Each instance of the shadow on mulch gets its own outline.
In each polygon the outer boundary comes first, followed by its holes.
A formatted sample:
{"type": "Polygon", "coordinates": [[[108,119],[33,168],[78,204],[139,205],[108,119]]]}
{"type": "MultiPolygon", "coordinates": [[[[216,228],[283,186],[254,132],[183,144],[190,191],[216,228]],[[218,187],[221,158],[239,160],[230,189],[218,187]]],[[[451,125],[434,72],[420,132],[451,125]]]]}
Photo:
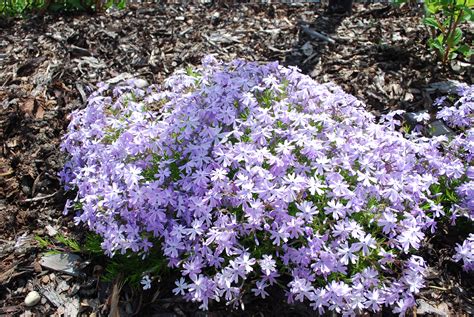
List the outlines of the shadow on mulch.
{"type": "MultiPolygon", "coordinates": [[[[396,7],[380,4],[357,10],[350,16],[346,15],[319,13],[314,20],[300,22],[298,41],[294,44],[295,48],[307,47],[307,52],[295,49],[287,54],[284,61],[285,65],[296,65],[305,73],[321,82],[333,81],[343,87],[345,91],[354,95],[364,101],[371,110],[377,115],[396,109],[411,111],[417,111],[430,108],[435,97],[426,92],[430,84],[450,80],[471,83],[473,78],[472,62],[458,60],[449,65],[441,65],[435,55],[425,46],[429,36],[427,28],[422,25],[423,8],[419,5],[396,7]],[[305,31],[305,27],[328,37],[331,42],[325,41],[305,31]]],[[[466,42],[472,41],[473,36],[472,32],[466,32],[466,42]]]]}

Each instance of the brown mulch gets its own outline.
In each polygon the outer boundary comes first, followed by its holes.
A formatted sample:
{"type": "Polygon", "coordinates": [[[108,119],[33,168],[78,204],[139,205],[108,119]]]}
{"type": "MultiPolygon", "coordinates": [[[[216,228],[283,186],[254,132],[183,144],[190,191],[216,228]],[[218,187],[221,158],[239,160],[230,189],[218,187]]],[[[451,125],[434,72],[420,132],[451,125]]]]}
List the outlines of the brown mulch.
{"type": "MultiPolygon", "coordinates": [[[[61,216],[65,198],[57,176],[65,159],[59,148],[71,111],[84,107],[88,92],[96,83],[120,76],[137,76],[152,82],[160,82],[176,69],[198,64],[205,54],[214,54],[223,61],[238,58],[257,61],[277,60],[286,65],[297,65],[306,73],[321,82],[334,81],[366,103],[376,115],[398,108],[413,111],[430,107],[437,92],[430,88],[431,84],[448,80],[472,83],[472,64],[458,59],[448,66],[441,66],[425,44],[430,34],[421,23],[422,10],[418,7],[395,8],[385,5],[356,6],[351,17],[325,14],[323,8],[316,4],[274,5],[188,5],[184,6],[155,4],[131,7],[123,11],[114,11],[92,16],[37,16],[22,20],[3,21],[0,31],[0,315],[18,315],[30,311],[39,316],[63,312],[51,298],[28,310],[21,304],[29,290],[66,281],[70,288],[90,280],[87,276],[80,280],[49,271],[36,264],[40,250],[34,236],[47,236],[59,232],[73,235],[74,227],[70,220],[61,216]]],[[[472,284],[467,284],[465,276],[450,260],[452,244],[445,245],[438,241],[430,257],[436,258],[431,285],[421,296],[443,311],[458,314],[473,312],[472,284]]],[[[158,311],[169,311],[171,316],[190,314],[185,304],[163,301],[159,304],[158,311]]],[[[78,297],[85,312],[98,311],[101,306],[110,306],[110,302],[94,304],[84,295],[78,297]]],[[[124,308],[122,313],[135,312],[141,304],[128,310],[124,308]]],[[[466,32],[467,43],[473,39],[472,33],[466,32]]],[[[308,315],[301,309],[293,314],[308,315]]],[[[269,308],[268,314],[276,313],[269,308]]]]}

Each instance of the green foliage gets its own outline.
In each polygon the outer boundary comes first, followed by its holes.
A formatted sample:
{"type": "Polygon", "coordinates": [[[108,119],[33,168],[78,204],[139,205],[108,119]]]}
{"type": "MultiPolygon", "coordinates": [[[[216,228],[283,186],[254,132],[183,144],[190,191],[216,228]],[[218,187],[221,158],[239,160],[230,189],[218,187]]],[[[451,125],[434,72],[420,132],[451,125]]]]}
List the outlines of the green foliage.
{"type": "MultiPolygon", "coordinates": [[[[94,262],[102,263],[105,269],[102,278],[105,281],[113,281],[119,276],[123,277],[125,283],[128,283],[130,287],[135,287],[139,286],[144,274],[162,277],[169,273],[169,269],[167,266],[167,261],[160,247],[152,249],[146,257],[141,254],[129,252],[122,254],[117,253],[111,258],[105,256],[104,251],[101,246],[103,239],[97,234],[88,232],[82,252],[88,254],[96,260],[94,262]]],[[[159,241],[153,244],[159,246],[159,241]]]]}
{"type": "Polygon", "coordinates": [[[86,253],[93,255],[102,255],[104,252],[101,246],[102,242],[102,238],[97,234],[92,233],[88,233],[86,237],[86,239],[84,243],[83,252],[86,253]]]}
{"type": "Polygon", "coordinates": [[[0,16],[4,15],[13,16],[23,13],[23,12],[28,10],[41,8],[44,4],[44,0],[37,1],[35,0],[30,1],[20,0],[2,0],[4,1],[0,1],[0,16]]]}
{"type": "Polygon", "coordinates": [[[64,245],[68,248],[69,248],[71,252],[80,252],[81,250],[81,248],[76,240],[72,239],[60,234],[59,234],[55,236],[56,241],[64,245]]]}
{"type": "Polygon", "coordinates": [[[450,216],[452,208],[455,204],[459,203],[460,199],[456,193],[456,189],[462,182],[467,181],[465,177],[457,180],[453,180],[449,181],[446,177],[441,177],[439,183],[434,184],[430,187],[430,191],[438,197],[435,202],[442,205],[445,212],[450,216]]]}
{"type": "Polygon", "coordinates": [[[82,249],[77,241],[71,238],[65,236],[61,234],[57,234],[52,239],[45,237],[35,236],[35,240],[37,241],[40,248],[43,249],[48,249],[48,253],[54,253],[61,252],[65,251],[78,253],[82,251],[82,249]]]}
{"type": "MultiPolygon", "coordinates": [[[[149,254],[145,257],[139,254],[128,252],[125,254],[116,254],[111,258],[104,256],[104,251],[101,246],[103,240],[100,236],[94,233],[88,233],[82,246],[75,239],[59,234],[51,238],[47,237],[35,236],[35,240],[37,241],[40,248],[47,250],[44,254],[52,254],[64,252],[68,252],[79,253],[94,259],[94,263],[101,263],[105,268],[105,272],[101,278],[106,281],[112,281],[120,275],[124,277],[124,281],[132,286],[139,286],[144,273],[162,277],[169,272],[166,259],[160,248],[156,248],[149,254]]],[[[160,245],[156,241],[154,245],[160,245]]]]}
{"type": "Polygon", "coordinates": [[[22,15],[33,12],[45,12],[47,11],[55,13],[62,12],[101,12],[111,7],[115,7],[119,9],[125,8],[127,1],[125,0],[50,0],[0,0],[0,16],[15,16],[22,15]]]}
{"type": "Polygon", "coordinates": [[[155,276],[163,277],[167,274],[169,274],[169,269],[167,266],[167,261],[162,252],[155,252],[142,259],[139,254],[129,252],[124,255],[120,254],[115,255],[112,259],[107,259],[107,262],[105,266],[105,272],[102,278],[106,281],[113,281],[117,276],[122,275],[124,278],[125,282],[130,284],[130,286],[138,286],[143,277],[144,274],[149,274],[155,276]]]}
{"type": "MultiPolygon", "coordinates": [[[[431,29],[431,37],[428,41],[429,47],[436,52],[443,64],[459,56],[463,56],[468,60],[474,53],[472,48],[473,44],[464,43],[464,38],[462,30],[459,26],[463,23],[469,21],[474,21],[474,15],[473,11],[474,5],[474,0],[424,0],[425,13],[424,24],[431,29]]],[[[400,5],[404,3],[413,3],[413,0],[392,0],[391,2],[396,5],[400,5]]]]}
{"type": "Polygon", "coordinates": [[[35,240],[37,241],[40,248],[43,249],[48,248],[48,247],[53,244],[50,242],[48,238],[43,238],[39,236],[35,236],[35,240]]]}
{"type": "Polygon", "coordinates": [[[431,29],[431,37],[428,42],[430,48],[436,51],[444,65],[450,60],[456,58],[459,54],[467,58],[474,54],[474,50],[467,44],[463,43],[463,33],[460,27],[461,23],[468,21],[474,21],[474,16],[472,8],[474,7],[474,0],[426,0],[425,3],[426,16],[424,20],[425,25],[431,29]]]}

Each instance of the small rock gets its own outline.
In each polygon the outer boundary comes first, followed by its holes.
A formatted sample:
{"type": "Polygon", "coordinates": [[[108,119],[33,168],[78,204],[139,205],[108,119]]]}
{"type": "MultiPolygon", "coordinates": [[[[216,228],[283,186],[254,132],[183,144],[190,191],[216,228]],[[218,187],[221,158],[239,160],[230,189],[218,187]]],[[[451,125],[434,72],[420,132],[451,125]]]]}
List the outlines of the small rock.
{"type": "Polygon", "coordinates": [[[414,95],[412,93],[408,92],[406,92],[403,98],[404,101],[411,102],[414,100],[414,95]]]}
{"type": "Polygon", "coordinates": [[[447,80],[449,81],[437,82],[433,83],[425,90],[429,93],[432,93],[436,91],[438,91],[441,93],[446,94],[455,93],[461,82],[453,80],[447,80]]]}
{"type": "Polygon", "coordinates": [[[136,79],[134,82],[135,86],[138,88],[144,88],[148,86],[148,82],[146,80],[142,79],[136,79]]]}
{"type": "Polygon", "coordinates": [[[86,309],[89,307],[90,307],[90,306],[87,299],[83,299],[80,303],[81,310],[85,310],[86,309]]]}
{"type": "Polygon", "coordinates": [[[24,287],[20,287],[16,289],[13,293],[15,295],[19,295],[23,293],[25,293],[26,289],[25,291],[24,287]]]}
{"type": "Polygon", "coordinates": [[[214,12],[216,13],[212,14],[211,19],[211,24],[215,26],[217,26],[219,24],[220,20],[220,13],[218,12],[214,12]]]}
{"type": "Polygon", "coordinates": [[[47,232],[48,235],[52,237],[56,236],[58,233],[57,229],[56,229],[50,225],[48,225],[44,228],[46,228],[47,232]]]}
{"type": "Polygon", "coordinates": [[[449,127],[445,125],[443,121],[439,120],[435,120],[428,125],[428,130],[431,136],[439,136],[443,135],[450,136],[456,135],[455,134],[449,127]]]}
{"type": "Polygon", "coordinates": [[[462,69],[462,64],[461,66],[460,62],[454,61],[452,61],[451,65],[451,69],[456,73],[461,73],[462,69]]]}
{"type": "Polygon", "coordinates": [[[399,42],[403,40],[403,38],[400,34],[399,32],[394,32],[392,35],[392,41],[397,42],[399,42]]]}
{"type": "Polygon", "coordinates": [[[42,277],[41,282],[44,284],[48,284],[50,280],[49,276],[47,275],[46,275],[42,277]]]}
{"type": "Polygon", "coordinates": [[[37,291],[31,291],[26,297],[24,301],[25,306],[30,307],[34,306],[41,300],[41,296],[40,295],[37,291]]]}
{"type": "Polygon", "coordinates": [[[313,54],[313,47],[310,42],[306,42],[301,48],[302,51],[304,55],[309,56],[313,54]]]}

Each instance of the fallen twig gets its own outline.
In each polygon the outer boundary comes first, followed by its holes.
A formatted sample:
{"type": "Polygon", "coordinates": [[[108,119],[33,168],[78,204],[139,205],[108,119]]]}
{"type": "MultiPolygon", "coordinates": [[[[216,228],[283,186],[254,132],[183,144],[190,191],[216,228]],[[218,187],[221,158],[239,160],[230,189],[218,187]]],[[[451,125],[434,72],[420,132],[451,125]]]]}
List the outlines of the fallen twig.
{"type": "Polygon", "coordinates": [[[274,52],[281,53],[287,53],[293,51],[290,49],[284,49],[286,50],[279,49],[271,45],[267,45],[268,49],[274,52]]]}
{"type": "Polygon", "coordinates": [[[48,195],[38,197],[30,198],[25,199],[20,202],[34,202],[43,200],[51,198],[55,196],[59,191],[57,191],[53,193],[48,195]]]}
{"type": "Polygon", "coordinates": [[[324,41],[328,42],[332,44],[335,44],[335,40],[331,38],[308,27],[304,25],[301,26],[301,27],[304,33],[308,34],[310,37],[314,38],[318,38],[324,41]]]}
{"type": "Polygon", "coordinates": [[[427,286],[430,288],[439,290],[444,291],[448,291],[449,289],[442,287],[431,285],[427,286]]]}

